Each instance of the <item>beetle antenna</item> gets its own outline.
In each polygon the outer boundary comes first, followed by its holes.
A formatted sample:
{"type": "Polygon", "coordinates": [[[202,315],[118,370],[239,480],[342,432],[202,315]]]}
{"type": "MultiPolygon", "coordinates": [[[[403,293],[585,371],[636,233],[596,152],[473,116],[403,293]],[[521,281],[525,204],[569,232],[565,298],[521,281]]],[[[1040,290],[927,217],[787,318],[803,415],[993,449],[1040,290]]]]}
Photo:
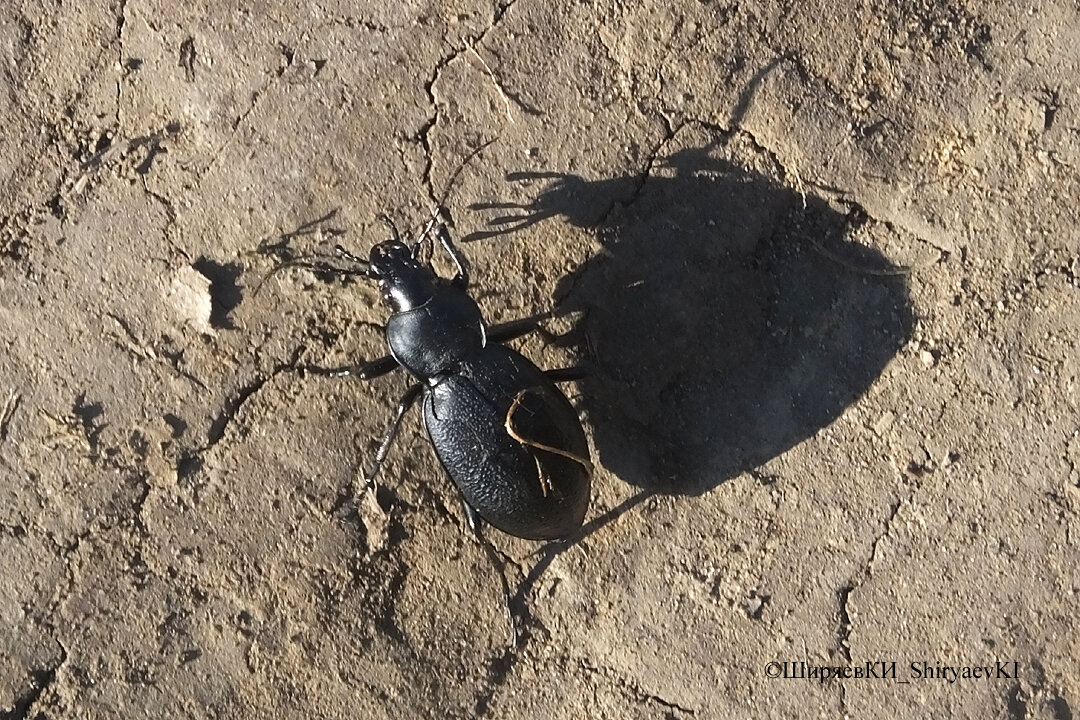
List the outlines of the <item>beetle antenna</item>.
{"type": "Polygon", "coordinates": [[[476,147],[464,157],[448,180],[432,211],[428,220],[418,238],[417,246],[427,236],[440,220],[439,215],[457,180],[464,168],[478,155],[485,149],[500,139],[498,135],[476,147]]]}
{"type": "MultiPolygon", "coordinates": [[[[334,249],[336,256],[340,257],[356,265],[361,272],[367,272],[369,268],[369,262],[366,260],[348,251],[342,245],[337,244],[334,249]]],[[[356,274],[355,272],[351,274],[356,274]]]]}
{"type": "Polygon", "coordinates": [[[470,152],[459,164],[447,182],[442,194],[438,199],[433,214],[437,214],[438,210],[443,206],[451,191],[455,182],[465,167],[481,152],[500,138],[496,136],[489,140],[483,143],[470,152]]]}
{"type": "MultiPolygon", "coordinates": [[[[498,140],[500,136],[495,136],[472,150],[459,164],[448,180],[429,217],[422,230],[417,234],[417,238],[413,248],[413,256],[418,259],[425,241],[431,241],[430,234],[439,223],[446,222],[442,215],[446,201],[456,181],[464,169],[479,153],[498,140]]],[[[432,253],[435,245],[432,241],[432,253]]]]}
{"type": "Polygon", "coordinates": [[[274,276],[290,268],[299,267],[321,272],[350,277],[360,276],[369,277],[369,263],[344,250],[341,246],[336,246],[334,255],[315,253],[298,256],[281,262],[260,279],[252,294],[253,297],[257,296],[264,284],[274,276]],[[333,265],[327,261],[340,258],[357,266],[355,267],[340,267],[333,265]]]}
{"type": "Polygon", "coordinates": [[[392,240],[401,244],[401,237],[396,226],[388,215],[380,213],[377,218],[385,224],[390,231],[392,240]]]}

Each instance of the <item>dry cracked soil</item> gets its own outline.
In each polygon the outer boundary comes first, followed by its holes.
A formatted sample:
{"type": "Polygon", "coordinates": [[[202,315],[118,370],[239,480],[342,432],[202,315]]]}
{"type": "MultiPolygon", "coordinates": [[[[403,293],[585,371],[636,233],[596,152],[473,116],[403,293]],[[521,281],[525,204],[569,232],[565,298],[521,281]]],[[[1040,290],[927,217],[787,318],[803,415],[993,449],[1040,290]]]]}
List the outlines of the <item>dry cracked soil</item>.
{"type": "Polygon", "coordinates": [[[5,0],[0,18],[0,718],[492,717],[497,718],[949,717],[1069,720],[1080,710],[1080,395],[1080,6],[1073,0],[543,2],[214,2],[5,0]],[[522,639],[510,649],[499,584],[415,415],[408,417],[375,488],[360,475],[408,382],[399,371],[370,382],[314,376],[302,368],[354,363],[383,354],[386,310],[369,282],[296,267],[268,276],[283,256],[344,248],[361,255],[387,235],[380,213],[404,229],[421,226],[466,155],[494,138],[458,175],[445,202],[472,268],[473,292],[491,324],[554,309],[547,330],[514,343],[545,369],[583,363],[592,373],[567,389],[586,426],[597,470],[584,532],[567,543],[541,544],[489,533],[505,561],[522,639]]]}

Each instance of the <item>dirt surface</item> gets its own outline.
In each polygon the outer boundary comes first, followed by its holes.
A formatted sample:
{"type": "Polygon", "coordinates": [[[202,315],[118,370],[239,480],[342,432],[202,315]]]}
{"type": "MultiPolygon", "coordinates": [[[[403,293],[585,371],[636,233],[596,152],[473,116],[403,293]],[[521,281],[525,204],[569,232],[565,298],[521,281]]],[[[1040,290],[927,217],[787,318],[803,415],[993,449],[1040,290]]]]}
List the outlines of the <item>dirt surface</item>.
{"type": "Polygon", "coordinates": [[[540,1],[354,4],[264,0],[249,7],[151,0],[63,3],[12,0],[0,6],[0,576],[0,716],[8,718],[188,717],[400,717],[600,718],[841,717],[1072,718],[1080,709],[1080,395],[1080,10],[1075,2],[733,2],[549,3],[540,1]],[[594,374],[567,390],[582,413],[598,465],[584,537],[566,545],[541,545],[489,533],[506,557],[523,639],[510,651],[498,585],[415,416],[409,418],[374,491],[358,478],[408,381],[398,373],[368,383],[306,375],[300,364],[337,365],[383,355],[384,306],[368,284],[291,269],[258,286],[281,254],[346,247],[360,254],[387,235],[380,212],[405,229],[421,225],[464,155],[497,136],[461,173],[447,201],[473,271],[474,293],[492,323],[557,308],[553,340],[533,335],[517,345],[544,368],[586,363],[594,374]]]}

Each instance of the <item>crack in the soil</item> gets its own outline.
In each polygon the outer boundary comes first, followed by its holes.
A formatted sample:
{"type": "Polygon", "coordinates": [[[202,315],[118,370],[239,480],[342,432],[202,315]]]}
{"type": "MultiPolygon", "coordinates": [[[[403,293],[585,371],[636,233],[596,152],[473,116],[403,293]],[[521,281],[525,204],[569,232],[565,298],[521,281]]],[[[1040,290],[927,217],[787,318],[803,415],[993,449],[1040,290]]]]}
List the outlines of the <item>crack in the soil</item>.
{"type": "MultiPolygon", "coordinates": [[[[622,691],[624,695],[641,704],[654,703],[668,710],[696,717],[696,711],[660,696],[646,691],[635,681],[622,675],[612,668],[591,665],[587,660],[581,660],[581,667],[595,677],[606,679],[613,686],[622,691]]],[[[668,717],[672,717],[669,712],[668,717]]]]}
{"type": "MultiPolygon", "coordinates": [[[[529,612],[525,600],[553,558],[566,549],[567,545],[557,541],[547,545],[541,552],[543,556],[532,568],[511,599],[511,609],[516,604],[522,608],[520,634],[517,648],[509,648],[488,662],[486,686],[476,693],[472,716],[477,718],[489,715],[491,710],[491,701],[499,688],[505,685],[511,671],[536,636],[539,642],[547,642],[552,635],[543,623],[529,612]]],[[[642,492],[633,496],[600,517],[587,523],[576,540],[568,541],[571,545],[621,515],[648,498],[654,495],[650,492],[642,492]]],[[[510,561],[520,570],[516,562],[510,561]]]]}
{"type": "MultiPolygon", "coordinates": [[[[859,586],[855,583],[850,581],[837,590],[838,616],[837,647],[846,665],[851,666],[851,655],[849,641],[852,624],[848,608],[851,593],[859,586]]],[[[848,717],[846,698],[846,683],[838,683],[839,700],[842,717],[848,717]]]]}
{"type": "Polygon", "coordinates": [[[160,354],[140,339],[126,320],[110,311],[104,315],[113,321],[123,333],[126,344],[120,342],[120,338],[114,335],[115,342],[121,349],[130,353],[138,359],[167,366],[179,377],[183,378],[202,390],[207,391],[207,386],[197,377],[180,366],[181,354],[160,354]]]}
{"type": "MultiPolygon", "coordinates": [[[[872,577],[880,543],[891,534],[895,520],[903,506],[911,503],[915,495],[921,487],[921,483],[917,481],[904,498],[896,501],[892,504],[888,516],[884,519],[882,531],[872,540],[866,560],[843,585],[836,590],[837,612],[836,650],[846,664],[850,666],[852,658],[850,644],[850,638],[854,623],[851,616],[850,608],[853,596],[868,579],[872,577]]],[[[842,709],[846,715],[846,689],[844,683],[839,683],[839,698],[842,709]]]]}
{"type": "Polygon", "coordinates": [[[0,411],[0,443],[3,443],[8,437],[12,420],[21,403],[22,394],[15,390],[10,390],[6,401],[0,411]]]}
{"type": "MultiPolygon", "coordinates": [[[[249,116],[256,110],[261,100],[280,80],[284,74],[293,64],[297,50],[294,46],[289,45],[284,42],[279,42],[278,47],[285,64],[271,70],[271,77],[252,93],[248,107],[233,119],[230,135],[219,146],[208,164],[197,174],[196,183],[198,183],[214,168],[224,155],[225,150],[231,145],[249,116]]],[[[192,43],[192,63],[194,55],[194,47],[192,43]]],[[[291,34],[284,32],[283,37],[291,34]]],[[[193,70],[190,77],[194,77],[193,70]]]]}
{"type": "MultiPolygon", "coordinates": [[[[851,578],[836,590],[837,606],[836,650],[846,664],[850,666],[852,659],[850,644],[850,637],[853,626],[850,610],[852,596],[873,574],[873,568],[877,557],[878,547],[882,540],[889,536],[894,522],[902,506],[910,502],[920,487],[917,483],[906,498],[893,503],[889,514],[885,520],[883,530],[872,541],[866,562],[855,572],[851,578]]],[[[839,698],[841,706],[846,715],[846,689],[844,683],[839,683],[839,698]]]]}
{"type": "MultiPolygon", "coordinates": [[[[144,175],[142,185],[145,193],[151,198],[161,205],[166,215],[166,225],[162,233],[168,236],[170,231],[177,221],[178,216],[174,205],[172,201],[149,187],[146,177],[144,175]]],[[[175,243],[171,243],[180,253],[189,264],[192,260],[182,248],[176,247],[175,243]]]]}
{"type": "Polygon", "coordinates": [[[437,202],[437,196],[431,184],[431,174],[433,166],[432,150],[429,136],[431,131],[437,123],[439,114],[439,107],[433,89],[445,62],[440,61],[434,70],[431,77],[425,84],[425,91],[433,110],[432,116],[420,127],[417,136],[417,140],[423,148],[425,155],[425,166],[421,176],[421,181],[427,192],[431,203],[437,202]]]}
{"type": "Polygon", "coordinates": [[[839,588],[836,593],[838,608],[838,617],[837,648],[845,662],[850,664],[851,660],[850,648],[848,643],[850,635],[852,624],[848,608],[851,593],[858,587],[858,583],[849,580],[846,584],[839,588]]]}
{"type": "MultiPolygon", "coordinates": [[[[913,229],[889,220],[879,218],[870,213],[863,204],[858,201],[856,193],[838,188],[827,188],[811,181],[810,186],[837,195],[836,200],[849,208],[849,217],[860,216],[864,222],[868,220],[881,225],[892,234],[899,236],[903,232],[911,235],[915,240],[936,250],[940,255],[931,262],[905,267],[894,266],[885,270],[877,271],[865,268],[851,268],[869,274],[904,274],[948,259],[952,252],[913,229]]],[[[695,125],[727,139],[738,136],[747,139],[756,151],[765,156],[779,171],[785,181],[793,188],[805,196],[803,180],[797,170],[789,169],[776,153],[757,136],[745,127],[737,124],[727,128],[710,121],[694,117],[688,117],[673,130],[661,143],[656,152],[678,132],[689,125],[695,125]]],[[[632,204],[646,181],[655,158],[654,153],[632,198],[626,205],[632,204]]],[[[666,114],[660,114],[666,121],[666,114]]]]}
{"type": "Polygon", "coordinates": [[[293,350],[292,356],[288,361],[275,365],[269,374],[257,376],[254,380],[239,388],[236,392],[226,399],[221,410],[212,422],[208,432],[208,442],[196,452],[202,454],[213,448],[224,436],[228,427],[242,409],[243,405],[255,395],[268,383],[284,372],[296,370],[304,351],[304,346],[299,346],[293,350]]]}
{"type": "MultiPolygon", "coordinates": [[[[32,227],[39,224],[42,218],[48,213],[62,222],[68,221],[64,195],[72,190],[79,191],[79,182],[85,178],[86,164],[78,172],[72,172],[65,160],[80,156],[80,144],[72,142],[73,126],[72,118],[79,118],[85,115],[78,107],[87,94],[87,89],[92,81],[101,77],[114,43],[120,43],[117,58],[120,64],[120,75],[117,80],[115,119],[116,126],[112,132],[119,132],[123,72],[123,29],[126,23],[126,0],[121,0],[115,20],[115,33],[108,42],[103,45],[78,80],[74,92],[62,102],[62,107],[49,117],[24,103],[22,93],[16,96],[20,109],[28,113],[33,112],[46,135],[45,144],[57,154],[59,168],[58,177],[49,196],[39,201],[30,203],[30,208],[19,212],[18,217],[26,220],[26,227],[32,227]],[[58,122],[55,117],[63,118],[58,122]]],[[[17,257],[25,241],[19,238],[14,243],[0,242],[0,255],[12,255],[17,257]]],[[[55,18],[49,28],[42,26],[37,33],[44,37],[51,28],[56,26],[55,18]]],[[[0,231],[7,226],[9,217],[0,218],[0,231]]]]}
{"type": "Polygon", "coordinates": [[[14,538],[26,537],[27,533],[25,525],[21,524],[8,525],[0,522],[0,535],[5,535],[14,538]]]}
{"type": "MultiPolygon", "coordinates": [[[[0,720],[29,720],[36,704],[55,681],[58,673],[68,658],[68,651],[61,641],[56,641],[60,649],[60,656],[57,662],[48,666],[30,671],[30,688],[20,696],[16,696],[10,710],[0,715],[0,720]]],[[[35,716],[42,716],[41,712],[35,716]]]]}
{"type": "Polygon", "coordinates": [[[134,513],[132,520],[140,534],[140,537],[145,538],[149,537],[150,533],[143,517],[146,502],[150,494],[152,488],[149,478],[149,473],[143,472],[136,476],[141,486],[139,495],[135,500],[132,506],[134,513]]]}
{"type": "Polygon", "coordinates": [[[486,37],[497,27],[511,7],[518,1],[511,0],[504,4],[496,6],[491,24],[476,36],[471,38],[465,38],[461,48],[452,48],[451,52],[446,53],[437,61],[429,79],[425,82],[424,89],[432,109],[432,114],[418,130],[415,139],[423,148],[425,156],[425,166],[421,174],[421,181],[432,203],[438,203],[439,197],[432,185],[431,176],[434,164],[434,160],[430,138],[430,133],[437,124],[439,117],[439,105],[435,95],[434,88],[443,70],[463,54],[479,47],[486,37]]]}
{"type": "Polygon", "coordinates": [[[672,127],[666,115],[662,111],[659,115],[665,126],[665,131],[663,135],[646,157],[641,170],[635,180],[634,186],[626,198],[614,198],[600,216],[597,227],[606,227],[610,217],[617,207],[627,208],[634,204],[640,196],[653,171],[656,161],[666,145],[674,139],[679,132],[690,123],[683,123],[672,127]]]}
{"type": "Polygon", "coordinates": [[[118,71],[116,85],[116,99],[115,122],[118,134],[121,127],[121,114],[122,92],[124,78],[125,74],[124,57],[124,41],[123,32],[126,22],[126,10],[127,0],[120,0],[119,8],[117,13],[116,26],[116,38],[118,42],[118,56],[117,65],[118,71]]]}
{"type": "MultiPolygon", "coordinates": [[[[171,199],[150,187],[146,173],[140,173],[142,180],[142,186],[146,195],[158,203],[164,211],[166,216],[166,224],[162,230],[162,234],[174,252],[182,258],[189,265],[193,265],[195,261],[175,238],[178,219],[178,214],[175,205],[171,199]]],[[[145,160],[146,165],[153,160],[153,150],[145,160]]]]}
{"type": "Polygon", "coordinates": [[[180,44],[179,49],[178,66],[184,70],[185,78],[189,83],[196,81],[196,64],[197,52],[193,35],[188,35],[180,44]]]}
{"type": "Polygon", "coordinates": [[[846,110],[852,122],[852,125],[856,132],[861,128],[861,123],[857,121],[854,113],[842,94],[833,85],[828,79],[814,72],[799,53],[789,50],[782,50],[767,40],[763,34],[762,38],[768,48],[781,60],[787,60],[794,68],[801,82],[807,86],[817,86],[823,88],[835,103],[846,110]]]}
{"type": "MultiPolygon", "coordinates": [[[[550,633],[542,621],[529,611],[524,595],[520,591],[524,586],[519,584],[519,593],[509,598],[509,611],[518,634],[516,645],[504,648],[503,652],[489,660],[486,673],[486,682],[474,697],[472,716],[478,718],[490,716],[491,710],[491,703],[498,690],[506,685],[512,671],[533,639],[545,642],[550,638],[550,633]],[[515,605],[520,606],[520,613],[515,609],[515,605]]],[[[507,565],[512,566],[519,577],[527,577],[521,564],[492,544],[490,546],[501,559],[505,566],[499,571],[505,573],[507,565]]]]}
{"type": "MultiPolygon", "coordinates": [[[[851,207],[856,208],[870,220],[881,225],[894,234],[899,235],[899,229],[909,234],[919,242],[929,246],[941,253],[942,258],[947,258],[952,251],[924,236],[914,229],[889,220],[876,217],[869,213],[863,204],[857,200],[858,194],[854,191],[825,186],[815,182],[809,182],[811,186],[838,196],[836,199],[851,207]]],[[[764,154],[779,168],[785,180],[794,182],[799,191],[805,195],[803,188],[803,180],[797,170],[789,169],[781,160],[779,155],[750,130],[740,124],[735,124],[729,129],[701,119],[691,118],[691,120],[706,128],[729,136],[735,133],[741,134],[750,141],[756,150],[764,154]]],[[[781,55],[778,60],[788,59],[793,61],[801,77],[803,77],[802,65],[789,55],[781,55]]],[[[804,80],[809,83],[816,77],[806,71],[807,75],[804,80]]],[[[832,94],[836,94],[822,81],[827,90],[832,94]]],[[[842,101],[837,94],[837,101],[842,101]]]]}
{"type": "Polygon", "coordinates": [[[139,496],[131,503],[130,516],[126,514],[110,519],[107,512],[93,520],[67,544],[61,542],[53,531],[46,530],[43,534],[54,546],[64,565],[66,576],[63,582],[59,583],[49,600],[43,616],[47,618],[55,616],[61,607],[71,596],[78,583],[72,563],[72,558],[80,552],[83,543],[97,534],[119,528],[129,521],[134,525],[141,538],[150,535],[141,516],[150,491],[148,473],[145,469],[135,467],[128,479],[137,479],[141,485],[139,496]]]}
{"type": "Polygon", "coordinates": [[[512,648],[507,648],[502,654],[494,658],[489,662],[486,675],[486,686],[476,695],[472,715],[476,718],[488,717],[492,709],[491,702],[499,688],[505,685],[518,657],[519,650],[512,648]]]}
{"type": "Polygon", "coordinates": [[[893,504],[890,514],[885,521],[885,526],[883,532],[874,539],[871,545],[870,556],[866,566],[866,577],[872,576],[874,566],[877,556],[878,547],[881,541],[887,537],[891,532],[892,524],[897,516],[903,503],[902,501],[898,501],[893,504]]]}

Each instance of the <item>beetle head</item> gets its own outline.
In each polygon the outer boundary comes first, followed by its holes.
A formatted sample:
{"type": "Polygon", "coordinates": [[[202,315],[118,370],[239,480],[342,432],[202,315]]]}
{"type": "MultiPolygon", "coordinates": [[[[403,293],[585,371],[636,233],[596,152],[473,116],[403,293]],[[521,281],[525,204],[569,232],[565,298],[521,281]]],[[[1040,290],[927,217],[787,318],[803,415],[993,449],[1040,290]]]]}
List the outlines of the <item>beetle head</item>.
{"type": "Polygon", "coordinates": [[[421,305],[429,300],[434,290],[433,273],[430,268],[420,262],[409,247],[397,240],[388,240],[375,245],[370,252],[368,274],[378,282],[383,298],[397,312],[406,311],[421,305]]]}

